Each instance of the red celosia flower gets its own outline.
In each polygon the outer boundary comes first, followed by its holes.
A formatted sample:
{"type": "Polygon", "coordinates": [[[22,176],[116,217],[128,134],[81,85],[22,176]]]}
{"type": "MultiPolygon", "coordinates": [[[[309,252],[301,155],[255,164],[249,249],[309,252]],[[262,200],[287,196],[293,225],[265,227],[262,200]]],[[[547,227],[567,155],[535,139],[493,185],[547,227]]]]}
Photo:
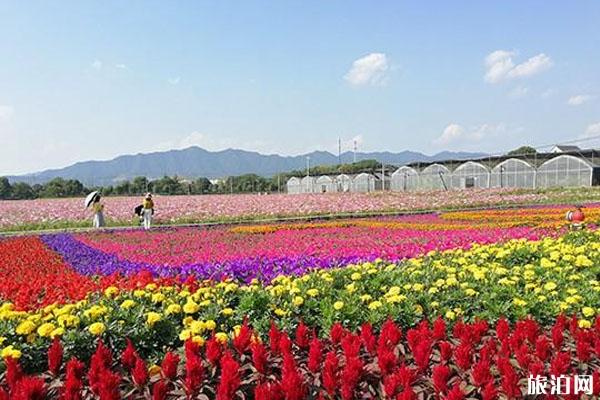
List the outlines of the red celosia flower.
{"type": "Polygon", "coordinates": [[[279,352],[282,354],[287,354],[291,352],[292,346],[292,342],[289,337],[286,333],[282,333],[280,336],[279,341],[279,352]]]}
{"type": "Polygon", "coordinates": [[[569,372],[571,363],[571,358],[569,353],[560,352],[552,359],[549,370],[550,374],[557,376],[563,375],[569,372]]]}
{"type": "Polygon", "coordinates": [[[431,355],[432,351],[432,344],[429,338],[425,338],[414,348],[413,353],[414,360],[418,367],[420,371],[424,371],[428,368],[431,355]]]}
{"type": "Polygon", "coordinates": [[[396,400],[414,400],[418,399],[416,394],[412,388],[407,388],[409,389],[404,389],[401,393],[400,392],[396,398],[396,400]]]}
{"type": "Polygon", "coordinates": [[[47,357],[48,355],[48,368],[50,372],[54,375],[58,375],[62,363],[63,353],[63,349],[59,339],[56,336],[48,350],[47,357]]]}
{"type": "Polygon", "coordinates": [[[123,366],[124,366],[126,370],[131,370],[135,365],[137,358],[137,353],[133,344],[128,337],[126,340],[126,347],[121,356],[121,362],[123,366]]]}
{"type": "Polygon", "coordinates": [[[310,340],[310,332],[307,326],[306,326],[301,320],[296,329],[295,335],[295,339],[296,343],[301,349],[305,349],[309,346],[310,340]]]}
{"type": "Polygon", "coordinates": [[[585,362],[589,361],[591,357],[592,346],[591,344],[593,340],[593,336],[585,332],[587,331],[583,331],[575,335],[577,336],[575,337],[576,341],[576,351],[577,357],[580,361],[585,362]]]}
{"type": "Polygon", "coordinates": [[[448,383],[451,373],[449,366],[439,364],[433,367],[432,374],[432,379],[435,390],[439,393],[446,393],[448,390],[448,383]]]}
{"type": "Polygon", "coordinates": [[[544,371],[545,373],[545,367],[543,362],[541,361],[536,361],[529,364],[528,375],[537,376],[545,376],[544,371]]]}
{"type": "Polygon", "coordinates": [[[472,348],[470,343],[464,342],[457,346],[454,351],[454,357],[457,366],[461,369],[466,371],[471,367],[472,363],[472,348]]]}
{"type": "Polygon", "coordinates": [[[382,326],[379,338],[379,344],[395,346],[398,344],[402,336],[402,331],[391,319],[387,319],[382,326]]]}
{"type": "Polygon", "coordinates": [[[550,340],[544,335],[537,337],[537,339],[535,345],[535,353],[538,358],[542,361],[546,361],[550,355],[551,350],[550,345],[551,347],[550,340]]]}
{"type": "Polygon", "coordinates": [[[11,391],[11,399],[16,400],[42,400],[46,399],[46,387],[43,378],[37,377],[23,376],[17,383],[14,391],[11,391]]]}
{"type": "Polygon", "coordinates": [[[110,367],[112,363],[112,352],[105,346],[101,340],[97,344],[96,352],[92,355],[88,375],[88,379],[92,392],[97,395],[101,395],[101,390],[103,375],[110,367]]]}
{"type": "Polygon", "coordinates": [[[228,350],[221,359],[221,374],[218,386],[216,400],[230,400],[234,398],[234,395],[240,385],[239,365],[232,356],[228,350]]]}
{"type": "Polygon", "coordinates": [[[271,353],[276,355],[279,354],[279,342],[281,334],[281,333],[273,321],[271,321],[271,323],[269,331],[269,345],[271,353]]]}
{"type": "Polygon", "coordinates": [[[498,397],[498,393],[493,381],[490,381],[481,392],[482,400],[496,400],[498,397]]]}
{"type": "Polygon", "coordinates": [[[185,366],[186,372],[185,381],[185,385],[188,395],[192,395],[200,388],[202,381],[204,377],[204,370],[201,358],[194,352],[190,351],[186,356],[186,362],[185,366]]]}
{"type": "Polygon", "coordinates": [[[4,388],[0,387],[0,400],[10,400],[9,395],[4,388]]]}
{"type": "Polygon", "coordinates": [[[377,359],[378,365],[382,375],[384,377],[393,372],[397,364],[397,357],[393,350],[389,346],[385,345],[379,345],[377,348],[377,359]]]}
{"type": "Polygon", "coordinates": [[[244,318],[243,323],[238,333],[233,339],[233,347],[237,350],[239,354],[244,354],[248,349],[252,339],[253,333],[252,329],[250,329],[248,325],[247,318],[244,318]]]}
{"type": "Polygon", "coordinates": [[[562,346],[565,339],[564,335],[563,334],[564,327],[560,324],[557,321],[552,328],[552,343],[554,344],[554,348],[559,350],[562,346]]]}
{"type": "Polygon", "coordinates": [[[491,374],[490,367],[490,361],[483,359],[478,362],[474,364],[471,373],[472,380],[473,384],[477,387],[482,388],[488,384],[493,379],[491,374]]]}
{"type": "Polygon", "coordinates": [[[340,343],[341,340],[346,333],[345,329],[343,328],[341,324],[336,322],[332,326],[330,332],[330,337],[333,343],[336,344],[340,343]]]}
{"type": "Polygon", "coordinates": [[[63,388],[63,400],[81,400],[81,391],[83,387],[83,383],[82,380],[85,368],[84,364],[75,358],[71,358],[66,365],[66,376],[63,388]]]}
{"type": "Polygon", "coordinates": [[[453,351],[452,350],[452,345],[449,343],[445,341],[438,343],[439,348],[441,361],[444,362],[449,361],[452,356],[453,351]]]}
{"type": "Polygon", "coordinates": [[[167,352],[165,355],[161,364],[161,371],[164,378],[171,380],[175,380],[177,376],[178,365],[180,361],[180,357],[176,354],[172,352],[167,352]]]}
{"type": "Polygon", "coordinates": [[[293,356],[289,353],[284,353],[283,360],[281,387],[285,395],[286,400],[303,400],[305,397],[306,391],[304,382],[301,374],[297,367],[293,356]]]}
{"type": "Polygon", "coordinates": [[[522,343],[517,349],[515,352],[515,357],[520,367],[524,370],[528,370],[530,362],[530,351],[526,343],[522,343]]]}
{"type": "Polygon", "coordinates": [[[277,383],[263,383],[259,384],[255,387],[254,394],[254,398],[258,400],[258,399],[263,400],[284,400],[285,396],[282,391],[281,386],[277,383]]]}
{"type": "Polygon", "coordinates": [[[221,356],[222,350],[222,346],[220,342],[216,338],[214,332],[211,337],[206,343],[206,357],[211,365],[216,366],[221,356]]]}
{"type": "Polygon", "coordinates": [[[446,400],[461,400],[465,399],[465,394],[458,383],[455,383],[452,388],[448,393],[449,394],[442,399],[446,400]]]}
{"type": "Polygon", "coordinates": [[[251,344],[251,349],[253,364],[258,373],[263,374],[267,374],[267,366],[268,360],[266,347],[262,343],[256,342],[251,344]]]}
{"type": "Polygon", "coordinates": [[[341,342],[341,346],[346,357],[346,358],[358,356],[360,351],[361,346],[361,342],[360,337],[351,333],[347,333],[344,337],[341,342]]]}
{"type": "Polygon", "coordinates": [[[492,360],[496,354],[497,350],[497,343],[495,339],[494,338],[490,338],[486,340],[480,351],[480,359],[484,359],[490,362],[492,362],[492,360]]]}
{"type": "Polygon", "coordinates": [[[519,387],[519,379],[517,374],[512,366],[508,360],[501,362],[499,358],[498,363],[498,367],[500,371],[501,375],[501,380],[502,388],[505,393],[508,397],[512,397],[521,398],[521,391],[519,387]]]}
{"type": "Polygon", "coordinates": [[[346,363],[342,371],[341,376],[341,396],[343,400],[347,400],[354,399],[354,393],[355,389],[359,382],[362,376],[363,368],[363,363],[360,358],[355,356],[346,359],[346,363]]]}
{"type": "Polygon", "coordinates": [[[165,400],[169,391],[167,382],[166,381],[161,379],[156,382],[153,386],[152,391],[152,399],[155,400],[165,400]]]}
{"type": "Polygon", "coordinates": [[[132,370],[132,375],[134,383],[138,386],[144,386],[148,381],[148,372],[146,363],[137,355],[134,367],[132,370]]]}
{"type": "Polygon", "coordinates": [[[362,325],[360,331],[362,342],[368,352],[373,355],[375,353],[377,345],[377,339],[373,332],[373,329],[371,324],[367,322],[362,325]]]}
{"type": "Polygon", "coordinates": [[[496,335],[497,337],[501,342],[508,338],[508,337],[510,333],[510,327],[508,321],[504,318],[500,318],[496,325],[496,335]]]}
{"type": "Polygon", "coordinates": [[[5,360],[6,368],[6,375],[5,375],[8,385],[10,392],[14,391],[18,382],[23,376],[23,372],[21,368],[20,364],[18,360],[8,356],[5,360]]]}
{"type": "Polygon", "coordinates": [[[307,365],[309,370],[313,373],[317,373],[321,367],[323,347],[320,340],[315,335],[310,342],[309,352],[307,365]]]}
{"type": "Polygon", "coordinates": [[[434,321],[433,326],[433,331],[432,335],[434,340],[445,340],[446,338],[446,333],[447,327],[445,321],[440,317],[439,317],[434,321]]]}
{"type": "Polygon", "coordinates": [[[331,351],[327,353],[324,364],[322,374],[323,386],[328,394],[330,396],[334,396],[336,391],[339,386],[338,375],[338,370],[339,362],[335,352],[331,351]]]}
{"type": "Polygon", "coordinates": [[[600,370],[596,370],[592,375],[593,387],[593,394],[596,396],[600,396],[600,370]]]}

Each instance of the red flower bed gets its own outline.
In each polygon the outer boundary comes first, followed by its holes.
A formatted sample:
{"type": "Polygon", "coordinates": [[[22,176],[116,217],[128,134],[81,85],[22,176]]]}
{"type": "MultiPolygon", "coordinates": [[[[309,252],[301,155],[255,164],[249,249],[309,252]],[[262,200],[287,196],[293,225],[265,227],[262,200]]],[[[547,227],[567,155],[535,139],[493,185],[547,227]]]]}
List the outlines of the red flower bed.
{"type": "MultiPolygon", "coordinates": [[[[182,356],[169,351],[160,362],[160,368],[148,368],[148,363],[140,357],[130,342],[118,359],[103,342],[99,342],[96,350],[87,366],[73,357],[63,366],[63,353],[59,342],[55,340],[48,352],[48,372],[35,376],[26,376],[16,360],[6,359],[7,371],[1,382],[0,399],[41,399],[45,396],[73,400],[96,396],[101,399],[139,398],[170,399],[199,398],[234,399],[241,398],[299,400],[308,398],[325,399],[437,399],[458,400],[470,397],[485,399],[523,398],[526,392],[528,376],[556,376],[593,375],[593,395],[600,395],[600,317],[592,329],[579,329],[577,320],[559,317],[551,328],[546,330],[532,320],[521,320],[512,329],[505,320],[500,320],[494,330],[484,321],[469,324],[457,322],[449,334],[444,320],[438,319],[431,325],[425,322],[405,333],[390,320],[384,324],[379,335],[375,335],[369,325],[364,325],[359,332],[350,332],[335,324],[326,340],[317,338],[310,329],[301,324],[291,337],[272,326],[267,343],[254,340],[254,333],[245,323],[230,344],[223,344],[213,337],[202,347],[191,341],[186,342],[182,356]]],[[[571,393],[560,398],[578,399],[571,387],[571,393]]],[[[559,398],[547,394],[546,399],[559,398]]]]}
{"type": "Polygon", "coordinates": [[[66,303],[83,299],[88,293],[104,289],[109,286],[113,285],[126,289],[131,289],[144,286],[148,283],[153,282],[160,284],[174,284],[178,279],[166,279],[154,280],[149,273],[141,273],[135,276],[125,278],[118,275],[108,276],[95,280],[79,274],[63,261],[61,257],[48,248],[38,237],[19,237],[0,240],[0,298],[14,303],[18,309],[32,309],[54,303],[66,303]]]}

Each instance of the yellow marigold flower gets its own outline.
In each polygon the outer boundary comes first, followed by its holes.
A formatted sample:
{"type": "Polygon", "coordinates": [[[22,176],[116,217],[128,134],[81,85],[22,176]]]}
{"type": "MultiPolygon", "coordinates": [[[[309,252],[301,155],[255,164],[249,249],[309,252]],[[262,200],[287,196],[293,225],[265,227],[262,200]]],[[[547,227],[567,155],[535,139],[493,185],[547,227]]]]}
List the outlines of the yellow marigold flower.
{"type": "Polygon", "coordinates": [[[178,304],[170,304],[167,308],[165,312],[167,315],[178,314],[181,312],[181,306],[178,304]]]}
{"type": "Polygon", "coordinates": [[[150,291],[153,291],[157,289],[157,285],[154,283],[150,283],[146,285],[146,289],[150,291]]]}
{"type": "Polygon", "coordinates": [[[98,336],[105,332],[106,328],[104,324],[100,322],[98,322],[91,324],[88,328],[89,332],[93,334],[94,335],[98,336]]]}
{"type": "Polygon", "coordinates": [[[159,365],[153,364],[152,365],[148,367],[148,374],[151,376],[155,376],[161,373],[161,368],[159,365]]]}
{"type": "Polygon", "coordinates": [[[303,297],[299,296],[295,296],[297,297],[294,297],[293,302],[294,306],[301,306],[304,302],[304,301],[303,297]]]}
{"type": "Polygon", "coordinates": [[[439,291],[440,290],[436,287],[432,287],[428,289],[428,293],[431,294],[437,294],[439,291]]]}
{"type": "Polygon", "coordinates": [[[465,294],[468,296],[472,297],[477,295],[478,293],[478,292],[471,288],[469,288],[465,290],[465,294]]]}
{"type": "Polygon", "coordinates": [[[165,296],[163,293],[157,292],[158,293],[154,293],[151,298],[151,301],[155,303],[159,303],[164,301],[166,297],[165,296]]]}
{"type": "Polygon", "coordinates": [[[216,329],[216,324],[214,320],[207,320],[204,325],[207,330],[212,331],[216,329]]]}
{"type": "Polygon", "coordinates": [[[192,341],[198,345],[201,346],[203,346],[205,342],[205,340],[202,336],[196,335],[192,337],[192,341]]]}
{"type": "Polygon", "coordinates": [[[578,321],[578,326],[583,329],[587,329],[591,328],[592,325],[590,321],[585,319],[582,319],[578,321]]]}
{"type": "Polygon", "coordinates": [[[110,286],[105,289],[104,293],[106,297],[111,298],[115,296],[119,293],[119,289],[118,288],[114,286],[110,286]]]}
{"type": "Polygon", "coordinates": [[[319,293],[318,289],[312,288],[313,289],[308,289],[306,292],[308,296],[312,297],[316,297],[319,293]]]}
{"type": "Polygon", "coordinates": [[[594,265],[593,264],[593,262],[586,256],[582,254],[581,254],[577,256],[575,261],[575,265],[579,267],[590,266],[594,265]]]}
{"type": "Polygon", "coordinates": [[[32,332],[33,332],[36,326],[32,321],[26,320],[19,324],[16,329],[16,333],[20,335],[24,335],[24,336],[28,335],[32,332]]]}
{"type": "Polygon", "coordinates": [[[361,273],[357,272],[356,272],[352,274],[351,275],[351,280],[356,281],[360,280],[362,277],[361,273]]]}
{"type": "Polygon", "coordinates": [[[153,326],[156,322],[160,321],[162,317],[161,314],[160,314],[156,312],[150,312],[146,314],[146,321],[149,326],[153,326]]]}
{"type": "Polygon", "coordinates": [[[130,299],[127,299],[122,302],[120,306],[121,309],[127,310],[135,306],[136,302],[130,299]]]}
{"type": "Polygon", "coordinates": [[[228,307],[226,308],[225,308],[221,311],[221,315],[222,314],[226,316],[231,316],[233,313],[233,309],[232,309],[228,307]]]}
{"type": "Polygon", "coordinates": [[[527,305],[527,302],[523,300],[518,298],[514,298],[513,300],[513,304],[519,307],[523,307],[527,305]]]}
{"type": "Polygon", "coordinates": [[[146,294],[147,293],[143,290],[139,289],[133,292],[133,295],[136,297],[144,297],[146,294]]]}
{"type": "Polygon", "coordinates": [[[590,307],[584,307],[582,310],[582,314],[586,317],[592,317],[596,314],[594,309],[590,307]]]}
{"type": "Polygon", "coordinates": [[[274,312],[276,315],[281,317],[286,315],[287,314],[284,310],[280,308],[276,308],[274,311],[274,312]]]}
{"type": "Polygon", "coordinates": [[[42,337],[49,337],[51,334],[56,328],[52,323],[47,322],[39,326],[37,330],[37,334],[42,337]]]}
{"type": "Polygon", "coordinates": [[[445,318],[449,320],[453,320],[457,317],[456,316],[455,312],[448,310],[445,314],[445,318]]]}
{"type": "Polygon", "coordinates": [[[192,333],[189,329],[185,329],[181,331],[179,335],[179,339],[182,341],[185,341],[192,337],[192,333]]]}
{"type": "Polygon", "coordinates": [[[383,304],[379,301],[372,301],[368,306],[369,309],[371,310],[375,310],[381,307],[382,305],[383,304]]]}
{"type": "Polygon", "coordinates": [[[183,311],[187,314],[193,314],[199,311],[199,305],[192,300],[190,298],[183,307],[183,311]]]}
{"type": "Polygon", "coordinates": [[[361,295],[360,298],[361,301],[366,302],[372,300],[372,296],[368,294],[363,294],[365,295],[361,295]]]}
{"type": "Polygon", "coordinates": [[[22,354],[20,350],[15,349],[13,345],[9,345],[1,350],[0,355],[3,359],[9,358],[18,359],[20,358],[22,354]]]}
{"type": "Polygon", "coordinates": [[[215,334],[215,339],[221,343],[227,343],[228,339],[228,335],[226,333],[222,332],[219,332],[215,334]]]}
{"type": "Polygon", "coordinates": [[[55,329],[51,332],[50,337],[53,338],[58,336],[62,336],[65,333],[64,328],[60,327],[55,329]]]}
{"type": "Polygon", "coordinates": [[[344,306],[344,302],[340,301],[336,301],[338,302],[335,302],[333,306],[335,310],[341,310],[344,306]]]}
{"type": "Polygon", "coordinates": [[[353,283],[346,285],[346,291],[349,293],[354,293],[356,291],[356,287],[354,283],[353,283]]]}

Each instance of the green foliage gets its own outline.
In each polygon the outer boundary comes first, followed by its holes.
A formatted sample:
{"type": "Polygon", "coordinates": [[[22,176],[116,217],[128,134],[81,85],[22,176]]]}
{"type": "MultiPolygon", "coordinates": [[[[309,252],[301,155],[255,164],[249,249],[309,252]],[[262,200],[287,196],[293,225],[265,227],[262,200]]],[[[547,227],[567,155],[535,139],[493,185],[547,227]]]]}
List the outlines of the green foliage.
{"type": "Polygon", "coordinates": [[[509,155],[519,155],[536,154],[538,150],[530,146],[526,146],[526,145],[510,151],[506,154],[509,155]]]}

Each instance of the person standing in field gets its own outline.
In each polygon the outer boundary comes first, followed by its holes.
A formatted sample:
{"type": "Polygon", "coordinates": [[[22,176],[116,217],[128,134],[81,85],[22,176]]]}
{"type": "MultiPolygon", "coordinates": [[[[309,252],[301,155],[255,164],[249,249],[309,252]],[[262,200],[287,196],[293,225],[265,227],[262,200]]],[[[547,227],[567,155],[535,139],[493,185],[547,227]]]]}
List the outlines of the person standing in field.
{"type": "Polygon", "coordinates": [[[147,193],[143,201],[142,206],[143,204],[142,215],[143,219],[144,229],[148,230],[151,227],[152,217],[154,210],[154,204],[152,199],[152,195],[151,193],[147,193]]]}
{"type": "Polygon", "coordinates": [[[93,228],[100,228],[105,226],[105,222],[103,213],[104,209],[104,205],[101,201],[101,197],[98,193],[94,199],[92,205],[92,209],[94,214],[93,221],[93,228]]]}

